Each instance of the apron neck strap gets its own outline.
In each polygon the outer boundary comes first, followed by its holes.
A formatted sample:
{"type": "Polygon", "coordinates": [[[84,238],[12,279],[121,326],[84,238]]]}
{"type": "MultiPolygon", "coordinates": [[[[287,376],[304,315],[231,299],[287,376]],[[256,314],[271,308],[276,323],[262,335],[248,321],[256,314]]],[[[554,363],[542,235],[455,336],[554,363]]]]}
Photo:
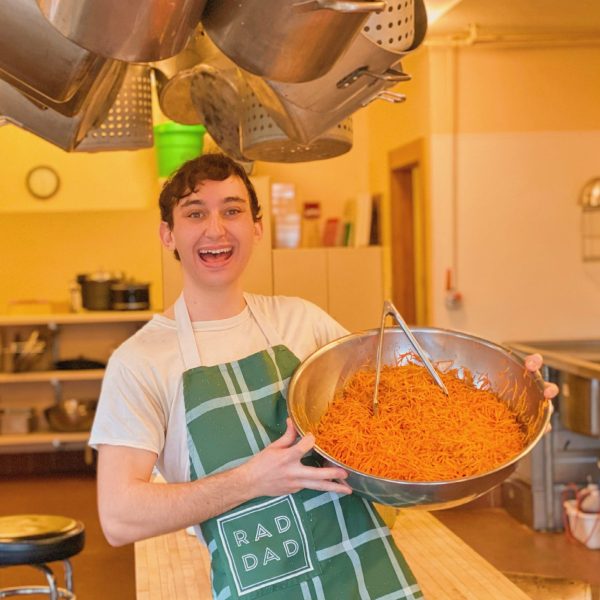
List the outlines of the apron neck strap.
{"type": "MultiPolygon", "coordinates": [[[[184,297],[183,291],[176,301],[174,306],[175,318],[177,328],[179,345],[184,365],[186,370],[192,369],[201,366],[201,359],[192,324],[184,297]]],[[[280,336],[263,313],[252,295],[244,293],[244,298],[252,316],[261,330],[267,341],[270,347],[282,344],[280,336]]]]}
{"type": "Polygon", "coordinates": [[[250,294],[244,292],[244,298],[251,313],[266,339],[270,348],[282,343],[282,339],[267,317],[263,313],[254,297],[250,294]]]}
{"type": "Polygon", "coordinates": [[[176,301],[174,307],[175,317],[181,354],[186,371],[197,367],[201,365],[200,357],[191,321],[184,297],[183,291],[176,301]]]}

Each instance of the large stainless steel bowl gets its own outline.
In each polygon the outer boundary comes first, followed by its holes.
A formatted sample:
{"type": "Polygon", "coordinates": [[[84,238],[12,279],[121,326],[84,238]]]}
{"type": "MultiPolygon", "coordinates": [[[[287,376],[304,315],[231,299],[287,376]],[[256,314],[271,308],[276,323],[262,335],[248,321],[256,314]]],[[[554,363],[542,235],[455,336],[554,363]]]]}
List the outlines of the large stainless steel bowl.
{"type": "MultiPolygon", "coordinates": [[[[544,384],[540,376],[527,371],[522,360],[503,347],[467,334],[435,328],[412,328],[412,332],[433,361],[443,369],[444,364],[457,368],[460,377],[467,370],[473,375],[476,386],[489,381],[494,392],[513,409],[519,397],[525,392],[525,408],[522,412],[523,417],[532,419],[536,426],[530,428],[524,450],[508,462],[493,471],[457,480],[429,482],[413,482],[380,478],[357,471],[336,460],[317,445],[314,449],[327,460],[349,472],[347,482],[356,493],[382,504],[398,507],[416,507],[432,510],[454,507],[471,501],[497,486],[514,471],[518,462],[529,452],[542,436],[550,420],[550,403],[543,395],[544,384]]],[[[356,371],[366,366],[374,367],[379,329],[349,335],[332,342],[312,354],[298,367],[291,380],[287,399],[289,414],[301,435],[314,431],[321,417],[337,392],[356,371]]],[[[397,355],[413,350],[407,337],[400,328],[389,328],[385,331],[382,358],[383,364],[395,365],[397,355]]]]}

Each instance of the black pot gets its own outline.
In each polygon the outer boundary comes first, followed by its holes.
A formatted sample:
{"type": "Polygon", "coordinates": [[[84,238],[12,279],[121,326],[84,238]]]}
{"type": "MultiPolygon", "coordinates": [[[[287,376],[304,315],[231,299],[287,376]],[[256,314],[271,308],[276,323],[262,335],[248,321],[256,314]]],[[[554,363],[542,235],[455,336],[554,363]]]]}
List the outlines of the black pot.
{"type": "Polygon", "coordinates": [[[146,310],[150,308],[149,289],[151,284],[147,283],[137,283],[117,282],[110,285],[110,305],[113,310],[146,310]]]}

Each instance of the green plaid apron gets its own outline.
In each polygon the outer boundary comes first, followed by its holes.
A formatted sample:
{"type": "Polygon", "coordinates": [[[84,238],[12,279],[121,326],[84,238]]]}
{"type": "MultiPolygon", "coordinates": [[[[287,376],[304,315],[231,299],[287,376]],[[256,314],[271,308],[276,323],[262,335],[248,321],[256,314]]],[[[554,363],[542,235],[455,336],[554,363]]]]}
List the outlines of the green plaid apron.
{"type": "MultiPolygon", "coordinates": [[[[359,497],[307,490],[281,497],[261,497],[248,502],[200,525],[211,556],[213,597],[218,600],[234,599],[293,600],[387,600],[423,598],[419,586],[393,541],[391,533],[370,503],[359,497]]],[[[287,416],[286,395],[289,379],[300,361],[282,344],[278,335],[248,295],[246,299],[250,312],[268,341],[268,348],[234,362],[208,367],[200,366],[200,358],[188,312],[182,295],[175,308],[179,339],[185,366],[183,381],[191,480],[236,467],[283,435],[287,416]]],[[[317,465],[316,458],[307,456],[305,463],[317,465]]]]}

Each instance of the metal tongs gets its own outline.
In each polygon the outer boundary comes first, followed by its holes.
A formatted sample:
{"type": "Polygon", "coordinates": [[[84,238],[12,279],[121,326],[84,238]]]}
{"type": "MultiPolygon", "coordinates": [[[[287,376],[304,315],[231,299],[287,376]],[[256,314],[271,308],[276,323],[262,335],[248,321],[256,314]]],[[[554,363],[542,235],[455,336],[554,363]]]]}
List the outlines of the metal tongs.
{"type": "Polygon", "coordinates": [[[381,370],[381,359],[386,316],[390,315],[393,316],[398,324],[406,335],[414,349],[437,384],[447,396],[449,393],[441,378],[435,369],[424,351],[412,333],[400,314],[391,301],[387,300],[384,303],[381,321],[376,361],[376,373],[375,386],[373,398],[373,415],[378,415],[378,392],[381,370]]]}

